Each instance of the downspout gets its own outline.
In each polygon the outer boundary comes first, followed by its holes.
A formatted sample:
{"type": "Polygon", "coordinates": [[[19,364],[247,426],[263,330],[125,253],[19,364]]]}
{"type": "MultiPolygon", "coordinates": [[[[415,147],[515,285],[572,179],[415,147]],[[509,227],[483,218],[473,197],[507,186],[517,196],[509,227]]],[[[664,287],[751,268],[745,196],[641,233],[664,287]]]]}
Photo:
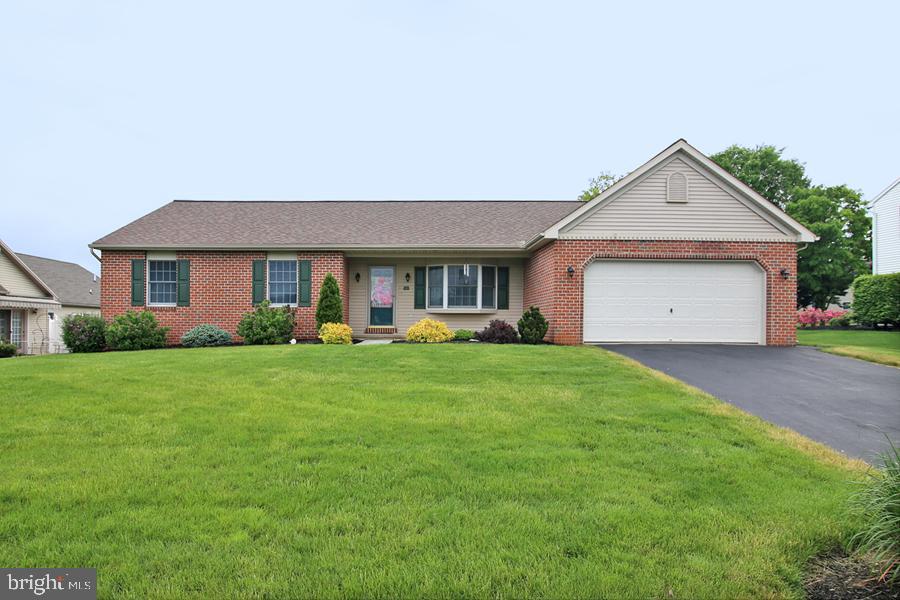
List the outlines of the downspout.
{"type": "Polygon", "coordinates": [[[93,247],[89,245],[90,252],[98,262],[102,265],[102,261],[100,256],[97,255],[93,247]]]}

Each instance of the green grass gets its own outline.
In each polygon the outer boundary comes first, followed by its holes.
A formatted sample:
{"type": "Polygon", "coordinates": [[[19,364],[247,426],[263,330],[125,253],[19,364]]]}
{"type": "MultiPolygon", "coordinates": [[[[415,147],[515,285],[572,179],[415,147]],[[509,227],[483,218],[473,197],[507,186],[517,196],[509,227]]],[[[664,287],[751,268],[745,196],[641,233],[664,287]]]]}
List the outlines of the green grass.
{"type": "Polygon", "coordinates": [[[774,427],[618,355],[587,347],[450,345],[298,346],[151,351],[0,360],[0,565],[97,567],[100,597],[371,597],[492,597],[799,597],[804,562],[853,531],[844,508],[860,466],[794,433],[774,427]]]}
{"type": "Polygon", "coordinates": [[[811,330],[799,329],[797,333],[799,344],[819,347],[822,351],[888,365],[900,367],[900,332],[853,330],[811,330]]]}

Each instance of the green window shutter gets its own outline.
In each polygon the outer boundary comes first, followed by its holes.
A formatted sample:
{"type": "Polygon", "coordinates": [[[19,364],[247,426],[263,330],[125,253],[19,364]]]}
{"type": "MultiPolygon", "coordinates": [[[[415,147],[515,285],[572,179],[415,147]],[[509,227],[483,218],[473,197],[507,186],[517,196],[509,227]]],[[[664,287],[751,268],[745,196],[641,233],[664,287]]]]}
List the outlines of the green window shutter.
{"type": "Polygon", "coordinates": [[[190,261],[185,259],[181,259],[177,261],[177,306],[190,306],[190,261]]]}
{"type": "Polygon", "coordinates": [[[143,306],[145,303],[145,263],[144,259],[131,259],[131,306],[143,306]]]}
{"type": "Polygon", "coordinates": [[[509,309],[509,267],[498,267],[497,272],[497,310],[504,310],[509,309]]]}
{"type": "Polygon", "coordinates": [[[414,309],[426,309],[426,267],[415,267],[414,298],[414,309]]]}
{"type": "Polygon", "coordinates": [[[307,307],[311,306],[311,261],[307,260],[298,260],[298,306],[307,307]]]}
{"type": "Polygon", "coordinates": [[[254,260],[252,268],[252,300],[253,304],[259,304],[265,300],[266,264],[266,260],[254,260]]]}

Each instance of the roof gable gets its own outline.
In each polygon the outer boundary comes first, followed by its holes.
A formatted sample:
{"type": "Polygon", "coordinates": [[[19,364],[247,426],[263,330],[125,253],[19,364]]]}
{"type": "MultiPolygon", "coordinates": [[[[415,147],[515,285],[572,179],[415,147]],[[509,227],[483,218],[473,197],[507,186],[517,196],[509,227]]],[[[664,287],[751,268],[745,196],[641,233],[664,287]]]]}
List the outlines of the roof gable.
{"type": "Polygon", "coordinates": [[[28,297],[56,298],[51,288],[36,275],[4,242],[0,239],[0,278],[7,295],[13,296],[28,297]]]}
{"type": "Polygon", "coordinates": [[[900,178],[898,178],[886,188],[879,193],[869,204],[870,209],[875,206],[875,204],[889,196],[893,197],[892,193],[900,184],[900,178]]]}
{"type": "Polygon", "coordinates": [[[674,154],[617,194],[609,195],[593,209],[560,229],[559,237],[573,239],[662,239],[788,241],[796,241],[796,234],[786,226],[766,217],[754,204],[720,184],[706,174],[705,169],[683,153],[674,154]],[[669,195],[673,190],[679,195],[676,199],[669,195]]]}
{"type": "MultiPolygon", "coordinates": [[[[680,139],[596,197],[545,230],[541,237],[552,239],[562,237],[578,223],[587,219],[590,213],[601,211],[622,196],[677,159],[681,161],[691,177],[706,184],[712,184],[714,188],[732,199],[735,208],[741,205],[755,215],[754,221],[768,224],[765,228],[767,234],[746,220],[751,214],[742,209],[733,215],[742,217],[746,222],[738,226],[736,231],[728,232],[728,214],[721,222],[727,226],[721,231],[709,231],[711,238],[719,239],[769,237],[802,242],[815,241],[816,237],[812,232],[716,164],[685,141],[680,139]]],[[[687,235],[691,222],[687,221],[683,235],[687,235]]],[[[660,233],[654,236],[653,232],[647,231],[647,237],[660,237],[660,233]]],[[[596,236],[607,235],[612,232],[597,232],[596,236]]],[[[611,225],[615,219],[611,217],[611,225]]]]}

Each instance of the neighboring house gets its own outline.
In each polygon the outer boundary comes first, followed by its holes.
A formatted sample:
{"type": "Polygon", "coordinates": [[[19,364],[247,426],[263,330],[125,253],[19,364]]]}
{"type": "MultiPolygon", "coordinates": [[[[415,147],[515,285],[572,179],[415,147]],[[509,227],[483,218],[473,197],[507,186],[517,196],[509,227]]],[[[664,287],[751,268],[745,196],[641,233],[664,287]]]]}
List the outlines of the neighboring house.
{"type": "Polygon", "coordinates": [[[51,288],[8,247],[0,239],[0,340],[14,343],[22,354],[44,354],[50,350],[50,314],[61,310],[61,305],[51,288]]]}
{"type": "Polygon", "coordinates": [[[106,320],[129,310],[151,310],[169,330],[170,343],[197,324],[212,323],[234,333],[242,314],[267,297],[273,304],[296,306],[296,338],[314,338],[316,297],[325,273],[332,272],[340,284],[346,320],[357,335],[402,335],[411,324],[426,316],[444,321],[452,328],[481,329],[493,318],[515,323],[526,307],[536,304],[551,323],[546,340],[563,345],[590,342],[725,342],[780,345],[795,344],[796,246],[817,239],[807,229],[680,139],[588,203],[561,201],[252,202],[174,201],[94,242],[91,247],[102,251],[101,307],[106,320]]]}
{"type": "Polygon", "coordinates": [[[873,248],[873,274],[883,274],[900,272],[900,177],[869,202],[869,211],[873,220],[872,228],[873,248]]]}
{"type": "Polygon", "coordinates": [[[59,309],[49,313],[49,342],[48,351],[54,353],[67,351],[62,339],[62,324],[65,317],[72,314],[89,314],[100,315],[100,283],[98,277],[78,264],[18,253],[18,257],[46,284],[52,289],[61,305],[59,309]]]}

